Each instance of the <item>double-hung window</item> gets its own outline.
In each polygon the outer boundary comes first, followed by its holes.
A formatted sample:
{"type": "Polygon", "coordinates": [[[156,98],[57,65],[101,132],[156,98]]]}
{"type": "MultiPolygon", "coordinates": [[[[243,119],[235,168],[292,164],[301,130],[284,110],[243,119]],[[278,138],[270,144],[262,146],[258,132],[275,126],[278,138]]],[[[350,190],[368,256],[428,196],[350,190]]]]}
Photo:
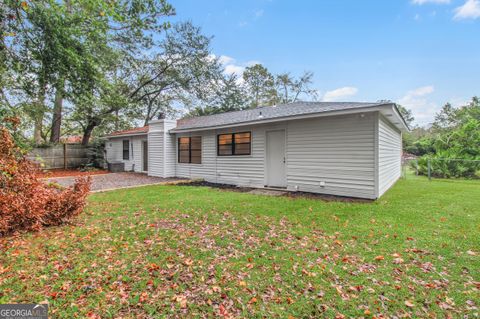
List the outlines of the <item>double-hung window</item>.
{"type": "Polygon", "coordinates": [[[240,132],[242,133],[237,133],[221,134],[217,136],[217,155],[220,156],[248,155],[251,155],[251,132],[240,132]]]}
{"type": "Polygon", "coordinates": [[[202,142],[201,136],[195,136],[191,137],[178,137],[178,163],[182,163],[201,164],[202,142]]]}
{"type": "Polygon", "coordinates": [[[129,160],[130,150],[130,141],[128,140],[123,140],[123,160],[129,160]]]}

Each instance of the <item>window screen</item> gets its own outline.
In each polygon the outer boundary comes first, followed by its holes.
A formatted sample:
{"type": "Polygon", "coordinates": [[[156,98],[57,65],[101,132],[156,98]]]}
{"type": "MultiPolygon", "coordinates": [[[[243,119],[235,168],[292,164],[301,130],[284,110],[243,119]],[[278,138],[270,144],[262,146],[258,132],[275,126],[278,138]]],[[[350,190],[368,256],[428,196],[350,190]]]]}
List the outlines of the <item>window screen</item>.
{"type": "Polygon", "coordinates": [[[217,136],[217,155],[220,156],[247,155],[251,155],[251,132],[243,132],[239,133],[221,134],[217,136]]]}

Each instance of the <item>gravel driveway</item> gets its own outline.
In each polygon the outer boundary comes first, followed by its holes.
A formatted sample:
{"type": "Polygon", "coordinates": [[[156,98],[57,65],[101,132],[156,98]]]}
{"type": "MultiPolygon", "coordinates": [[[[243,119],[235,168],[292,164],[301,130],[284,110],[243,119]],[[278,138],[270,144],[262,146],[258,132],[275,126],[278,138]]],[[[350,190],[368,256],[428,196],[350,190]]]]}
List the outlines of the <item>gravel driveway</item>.
{"type": "MultiPolygon", "coordinates": [[[[154,177],[139,173],[124,172],[122,173],[113,173],[91,176],[92,182],[91,191],[109,190],[113,189],[155,184],[179,181],[182,179],[174,178],[168,178],[154,177]]],[[[55,177],[46,179],[47,182],[53,182],[66,187],[71,186],[78,177],[55,177]]]]}

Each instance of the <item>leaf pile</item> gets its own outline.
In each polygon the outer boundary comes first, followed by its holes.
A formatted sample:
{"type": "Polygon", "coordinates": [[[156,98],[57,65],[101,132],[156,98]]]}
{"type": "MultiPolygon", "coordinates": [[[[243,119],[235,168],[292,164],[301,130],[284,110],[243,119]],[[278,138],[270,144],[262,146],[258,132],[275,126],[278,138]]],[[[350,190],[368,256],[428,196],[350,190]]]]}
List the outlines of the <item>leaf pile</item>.
{"type": "Polygon", "coordinates": [[[0,126],[0,236],[19,230],[39,230],[44,226],[59,225],[82,211],[85,205],[85,200],[90,188],[90,179],[80,179],[71,187],[64,190],[60,190],[52,185],[47,185],[37,178],[38,169],[32,162],[28,161],[16,146],[11,136],[6,128],[0,126]]]}

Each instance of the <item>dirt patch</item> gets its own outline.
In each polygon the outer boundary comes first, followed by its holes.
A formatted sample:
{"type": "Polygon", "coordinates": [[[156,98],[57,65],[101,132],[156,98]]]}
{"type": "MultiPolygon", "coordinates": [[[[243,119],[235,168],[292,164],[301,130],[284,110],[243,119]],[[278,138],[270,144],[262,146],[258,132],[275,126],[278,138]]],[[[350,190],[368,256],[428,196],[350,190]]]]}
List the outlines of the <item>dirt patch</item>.
{"type": "Polygon", "coordinates": [[[305,198],[310,199],[321,200],[327,202],[336,202],[359,203],[370,203],[374,201],[374,200],[358,198],[350,197],[339,196],[323,194],[312,193],[304,192],[287,192],[283,196],[291,198],[305,198]]]}
{"type": "Polygon", "coordinates": [[[249,192],[255,189],[256,188],[241,187],[229,184],[214,183],[203,181],[190,181],[192,182],[179,183],[176,185],[183,186],[200,186],[214,188],[221,190],[239,192],[249,192]]]}
{"type": "Polygon", "coordinates": [[[45,178],[70,177],[87,176],[96,175],[106,174],[110,173],[106,170],[100,170],[102,169],[87,171],[81,171],[77,169],[54,169],[52,170],[46,170],[39,173],[37,175],[38,178],[45,178]]]}
{"type": "MultiPolygon", "coordinates": [[[[291,198],[305,198],[310,199],[321,200],[327,202],[337,202],[360,203],[371,203],[373,200],[358,198],[338,196],[332,195],[322,194],[303,192],[296,192],[284,191],[280,196],[291,198]]],[[[241,187],[229,184],[214,183],[198,180],[200,181],[194,181],[182,183],[178,183],[177,185],[184,186],[201,186],[213,188],[225,191],[229,191],[247,193],[251,192],[255,194],[255,191],[262,191],[264,189],[258,188],[241,187]]],[[[274,192],[280,192],[283,190],[275,190],[274,192]]],[[[261,195],[261,192],[257,193],[261,195]]]]}

